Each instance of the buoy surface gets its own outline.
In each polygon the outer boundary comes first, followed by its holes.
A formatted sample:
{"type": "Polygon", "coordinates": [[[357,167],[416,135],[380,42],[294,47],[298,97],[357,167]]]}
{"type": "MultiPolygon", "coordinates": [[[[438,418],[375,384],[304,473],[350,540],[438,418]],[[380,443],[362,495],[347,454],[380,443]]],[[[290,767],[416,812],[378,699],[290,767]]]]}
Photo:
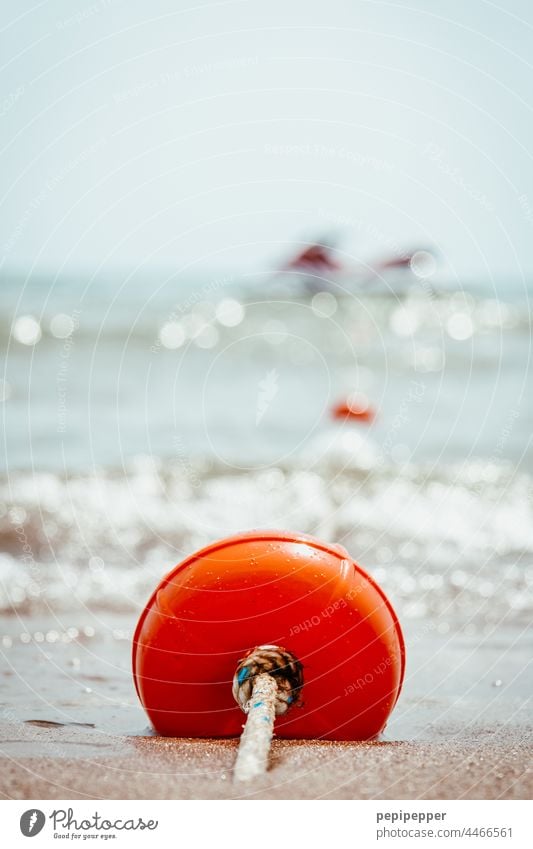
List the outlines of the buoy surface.
{"type": "Polygon", "coordinates": [[[162,580],[148,602],[138,622],[133,641],[133,672],[138,695],[157,733],[172,736],[209,737],[239,736],[243,726],[243,715],[232,694],[232,679],[240,660],[255,646],[269,644],[286,647],[303,665],[305,682],[299,704],[276,720],[275,736],[296,739],[360,740],[373,738],[383,729],[399,695],[404,673],[404,644],[398,620],[385,594],[341,546],[326,544],[305,534],[261,530],[221,540],[186,558],[162,580]]]}

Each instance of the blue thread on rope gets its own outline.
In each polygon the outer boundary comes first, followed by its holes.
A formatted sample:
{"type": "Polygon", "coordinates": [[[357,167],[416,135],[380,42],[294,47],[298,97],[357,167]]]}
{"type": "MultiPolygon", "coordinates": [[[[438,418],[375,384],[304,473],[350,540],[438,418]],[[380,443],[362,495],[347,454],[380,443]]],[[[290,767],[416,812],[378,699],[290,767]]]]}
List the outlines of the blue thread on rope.
{"type": "Polygon", "coordinates": [[[248,676],[248,671],[244,666],[238,673],[238,677],[237,675],[239,685],[240,685],[245,681],[248,676]]]}
{"type": "Polygon", "coordinates": [[[261,701],[257,701],[259,702],[254,703],[253,708],[257,708],[263,706],[264,703],[261,701]]]}

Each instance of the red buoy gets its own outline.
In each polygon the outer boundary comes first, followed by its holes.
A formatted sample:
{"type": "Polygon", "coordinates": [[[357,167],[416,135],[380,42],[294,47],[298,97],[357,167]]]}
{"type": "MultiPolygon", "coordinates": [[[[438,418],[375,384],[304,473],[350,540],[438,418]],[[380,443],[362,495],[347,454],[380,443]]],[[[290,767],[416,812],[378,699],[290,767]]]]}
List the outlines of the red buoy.
{"type": "Polygon", "coordinates": [[[365,396],[359,393],[356,393],[339,402],[331,408],[331,413],[334,419],[354,419],[366,423],[370,423],[375,417],[376,413],[365,396]]]}
{"type": "Polygon", "coordinates": [[[293,709],[277,717],[276,736],[286,738],[344,740],[368,740],[382,731],[400,693],[404,672],[404,644],[398,620],[385,594],[340,546],[326,544],[308,535],[274,531],[256,531],[221,540],[186,558],[160,582],[139,619],[133,641],[133,672],[138,695],[157,733],[170,736],[207,737],[239,736],[243,726],[243,715],[232,694],[232,682],[240,662],[257,646],[280,646],[303,667],[303,686],[293,709]]]}

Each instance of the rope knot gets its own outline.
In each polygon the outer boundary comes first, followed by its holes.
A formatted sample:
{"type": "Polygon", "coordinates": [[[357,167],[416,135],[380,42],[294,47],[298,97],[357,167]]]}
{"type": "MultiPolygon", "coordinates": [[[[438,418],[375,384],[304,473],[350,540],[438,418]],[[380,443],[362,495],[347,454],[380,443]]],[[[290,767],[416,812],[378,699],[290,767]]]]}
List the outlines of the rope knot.
{"type": "Polygon", "coordinates": [[[235,699],[245,713],[248,713],[256,680],[259,675],[267,674],[273,678],[277,685],[275,695],[275,712],[277,716],[284,714],[291,707],[299,702],[301,690],[303,686],[303,667],[293,654],[282,647],[271,645],[262,645],[253,649],[243,658],[239,662],[233,680],[232,690],[235,699]]]}

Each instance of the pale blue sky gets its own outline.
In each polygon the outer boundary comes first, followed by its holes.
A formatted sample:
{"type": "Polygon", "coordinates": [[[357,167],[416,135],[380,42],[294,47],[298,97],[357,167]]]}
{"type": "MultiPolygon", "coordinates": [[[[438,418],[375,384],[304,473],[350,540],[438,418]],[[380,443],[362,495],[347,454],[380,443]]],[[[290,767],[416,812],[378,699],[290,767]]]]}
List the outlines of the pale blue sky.
{"type": "Polygon", "coordinates": [[[2,168],[0,258],[5,268],[59,270],[168,266],[263,268],[285,252],[291,240],[342,225],[347,253],[365,257],[382,247],[422,243],[439,248],[447,274],[458,277],[519,278],[533,270],[533,155],[531,141],[533,97],[533,8],[529,2],[412,0],[405,2],[246,0],[203,4],[171,0],[99,0],[24,2],[3,6],[0,40],[2,63],[0,116],[2,168]]]}

